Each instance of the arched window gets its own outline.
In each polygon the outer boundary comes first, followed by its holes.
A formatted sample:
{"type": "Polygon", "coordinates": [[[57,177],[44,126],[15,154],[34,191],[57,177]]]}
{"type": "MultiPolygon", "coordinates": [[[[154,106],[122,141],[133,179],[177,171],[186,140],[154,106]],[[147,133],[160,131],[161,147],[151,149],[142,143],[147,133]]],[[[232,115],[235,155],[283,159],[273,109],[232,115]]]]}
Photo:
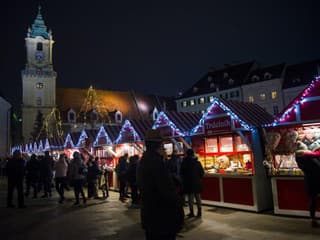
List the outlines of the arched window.
{"type": "Polygon", "coordinates": [[[36,105],[41,106],[42,104],[42,100],[39,96],[36,100],[36,105]]]}
{"type": "Polygon", "coordinates": [[[153,111],[153,115],[152,113],[153,117],[152,115],[153,121],[155,121],[157,119],[159,111],[158,113],[158,111],[156,107],[155,107],[153,111]]]}
{"type": "Polygon", "coordinates": [[[92,110],[91,117],[92,122],[93,121],[97,121],[98,119],[98,113],[94,110],[93,112],[92,110]]]}
{"type": "Polygon", "coordinates": [[[38,42],[37,45],[37,51],[42,51],[43,49],[43,44],[40,42],[38,42]]]}
{"type": "Polygon", "coordinates": [[[121,123],[122,121],[122,113],[118,110],[115,114],[115,122],[117,123],[121,123]]]}
{"type": "Polygon", "coordinates": [[[72,109],[71,108],[68,112],[67,117],[68,115],[68,122],[74,123],[75,121],[76,123],[76,114],[74,110],[72,109]]]}

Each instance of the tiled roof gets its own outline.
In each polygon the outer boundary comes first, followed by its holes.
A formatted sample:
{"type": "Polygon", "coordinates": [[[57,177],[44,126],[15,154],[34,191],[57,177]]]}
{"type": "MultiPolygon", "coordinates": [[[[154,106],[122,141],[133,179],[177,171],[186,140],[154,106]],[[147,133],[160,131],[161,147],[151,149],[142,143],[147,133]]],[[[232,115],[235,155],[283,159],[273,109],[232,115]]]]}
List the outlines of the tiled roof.
{"type": "MultiPolygon", "coordinates": [[[[173,98],[151,95],[144,95],[139,93],[133,92],[107,91],[105,90],[95,90],[98,99],[102,102],[104,110],[109,112],[113,112],[114,110],[118,110],[122,112],[123,118],[130,119],[150,119],[150,113],[155,106],[159,111],[165,104],[167,109],[175,109],[175,103],[173,98]]],[[[60,110],[63,121],[67,120],[67,112],[72,108],[78,114],[86,98],[87,93],[88,89],[62,88],[57,88],[56,93],[56,100],[59,111],[60,110]]]]}
{"type": "Polygon", "coordinates": [[[114,142],[118,136],[121,129],[121,126],[117,125],[104,125],[104,128],[109,137],[112,142],[114,142]]]}
{"type": "Polygon", "coordinates": [[[269,114],[266,110],[257,104],[246,102],[237,101],[231,100],[226,100],[222,98],[219,98],[220,102],[224,104],[227,107],[241,119],[249,125],[258,127],[259,126],[270,123],[273,121],[273,116],[269,114]]]}
{"type": "Polygon", "coordinates": [[[143,140],[145,136],[145,134],[148,129],[152,128],[153,121],[149,120],[138,120],[134,119],[136,120],[130,120],[131,123],[133,128],[135,129],[141,139],[143,140]]]}
{"type": "Polygon", "coordinates": [[[202,115],[201,113],[184,112],[168,111],[164,111],[164,112],[172,123],[175,124],[178,129],[185,133],[189,132],[199,121],[202,115]]]}
{"type": "Polygon", "coordinates": [[[251,62],[241,63],[242,64],[227,65],[222,68],[217,70],[213,70],[209,72],[204,76],[189,89],[182,94],[179,98],[183,98],[210,93],[227,89],[238,87],[242,85],[242,84],[248,76],[249,73],[255,64],[252,60],[251,62]]]}
{"type": "Polygon", "coordinates": [[[287,66],[283,84],[283,89],[285,89],[310,84],[313,79],[319,74],[319,71],[318,71],[320,63],[320,59],[315,60],[292,65],[287,66]]]}
{"type": "Polygon", "coordinates": [[[251,72],[249,76],[244,82],[244,84],[248,84],[256,82],[266,81],[272,79],[281,78],[285,68],[285,63],[281,63],[283,64],[279,64],[265,67],[261,67],[256,69],[252,71],[251,72]],[[267,74],[269,74],[269,79],[267,75],[267,74]],[[259,77],[257,78],[253,77],[255,76],[259,77]]]}

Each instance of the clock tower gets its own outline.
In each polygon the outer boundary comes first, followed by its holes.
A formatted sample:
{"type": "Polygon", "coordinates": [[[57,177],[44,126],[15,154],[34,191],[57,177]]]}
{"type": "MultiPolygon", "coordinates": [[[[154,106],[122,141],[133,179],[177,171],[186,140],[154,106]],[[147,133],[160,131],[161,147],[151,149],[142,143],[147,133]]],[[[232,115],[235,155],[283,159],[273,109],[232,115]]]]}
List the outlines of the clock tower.
{"type": "Polygon", "coordinates": [[[56,106],[56,81],[57,73],[53,70],[52,59],[52,50],[54,42],[53,40],[51,30],[48,31],[41,14],[41,8],[39,5],[38,14],[31,28],[29,28],[25,39],[26,53],[26,64],[24,70],[22,70],[22,122],[22,126],[23,136],[25,140],[29,139],[34,128],[37,115],[39,111],[45,116],[56,106]]]}

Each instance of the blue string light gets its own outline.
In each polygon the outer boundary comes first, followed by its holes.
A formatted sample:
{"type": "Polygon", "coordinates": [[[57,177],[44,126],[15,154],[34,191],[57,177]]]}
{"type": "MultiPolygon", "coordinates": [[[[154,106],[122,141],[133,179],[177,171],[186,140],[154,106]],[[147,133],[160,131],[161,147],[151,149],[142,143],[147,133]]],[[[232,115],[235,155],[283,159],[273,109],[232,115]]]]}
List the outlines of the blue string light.
{"type": "Polygon", "coordinates": [[[101,126],[95,140],[93,144],[93,146],[98,146],[99,140],[99,138],[105,138],[106,142],[105,146],[106,145],[112,145],[112,142],[105,130],[106,129],[102,126],[101,126]]]}
{"type": "Polygon", "coordinates": [[[116,144],[122,143],[123,133],[128,131],[133,135],[134,141],[135,142],[142,142],[140,137],[136,131],[133,127],[130,121],[129,120],[125,120],[125,121],[120,131],[119,135],[115,141],[116,144]]]}
{"type": "Polygon", "coordinates": [[[177,133],[179,136],[183,137],[187,135],[188,134],[183,132],[178,128],[176,126],[168,117],[162,110],[158,115],[158,116],[152,127],[154,129],[156,129],[160,127],[167,126],[168,126],[172,129],[173,133],[177,133]]]}

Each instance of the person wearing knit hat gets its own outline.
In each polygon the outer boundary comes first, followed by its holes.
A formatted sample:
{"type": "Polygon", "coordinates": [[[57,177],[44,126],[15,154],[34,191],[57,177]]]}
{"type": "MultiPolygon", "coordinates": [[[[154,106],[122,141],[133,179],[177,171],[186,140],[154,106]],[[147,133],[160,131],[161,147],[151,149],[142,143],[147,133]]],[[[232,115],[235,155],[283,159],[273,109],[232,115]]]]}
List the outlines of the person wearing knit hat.
{"type": "Polygon", "coordinates": [[[296,161],[299,168],[303,171],[304,175],[304,180],[308,196],[310,203],[309,207],[309,211],[311,219],[311,227],[320,227],[316,220],[315,214],[317,206],[317,197],[320,192],[320,146],[315,145],[311,146],[314,151],[309,150],[305,144],[301,141],[297,141],[296,146],[296,161]]]}

